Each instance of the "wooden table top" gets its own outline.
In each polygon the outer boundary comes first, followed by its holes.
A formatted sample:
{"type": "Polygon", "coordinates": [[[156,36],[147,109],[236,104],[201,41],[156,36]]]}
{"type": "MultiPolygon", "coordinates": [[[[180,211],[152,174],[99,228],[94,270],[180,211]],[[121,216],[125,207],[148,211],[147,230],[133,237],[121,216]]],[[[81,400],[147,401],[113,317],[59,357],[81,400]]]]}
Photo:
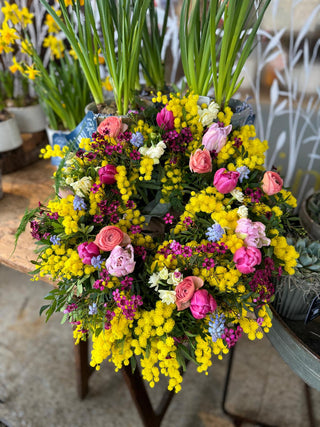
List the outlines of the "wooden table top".
{"type": "Polygon", "coordinates": [[[20,236],[16,249],[13,254],[15,239],[15,233],[18,227],[26,209],[37,207],[39,201],[45,202],[54,193],[52,176],[56,168],[50,164],[50,160],[40,160],[32,164],[15,172],[3,175],[2,179],[3,197],[0,201],[0,263],[26,274],[35,268],[31,262],[35,257],[34,251],[35,245],[30,233],[30,229],[28,224],[25,232],[20,236]]]}

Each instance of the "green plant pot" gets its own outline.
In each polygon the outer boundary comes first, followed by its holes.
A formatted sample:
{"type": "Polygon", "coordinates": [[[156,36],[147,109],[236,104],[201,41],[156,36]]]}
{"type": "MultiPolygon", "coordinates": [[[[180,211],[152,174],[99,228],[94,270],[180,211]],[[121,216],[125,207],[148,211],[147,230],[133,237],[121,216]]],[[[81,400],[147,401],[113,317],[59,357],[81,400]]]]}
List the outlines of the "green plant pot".
{"type": "Polygon", "coordinates": [[[307,209],[307,205],[309,200],[311,196],[308,197],[308,198],[303,201],[299,211],[299,215],[300,221],[302,225],[308,233],[312,239],[316,240],[320,240],[320,224],[316,223],[310,216],[307,209]]]}
{"type": "Polygon", "coordinates": [[[275,299],[272,305],[281,316],[288,319],[301,321],[305,320],[307,314],[311,303],[314,298],[319,292],[314,284],[310,283],[306,280],[300,281],[302,280],[297,281],[292,277],[285,276],[280,279],[276,285],[275,299]]]}

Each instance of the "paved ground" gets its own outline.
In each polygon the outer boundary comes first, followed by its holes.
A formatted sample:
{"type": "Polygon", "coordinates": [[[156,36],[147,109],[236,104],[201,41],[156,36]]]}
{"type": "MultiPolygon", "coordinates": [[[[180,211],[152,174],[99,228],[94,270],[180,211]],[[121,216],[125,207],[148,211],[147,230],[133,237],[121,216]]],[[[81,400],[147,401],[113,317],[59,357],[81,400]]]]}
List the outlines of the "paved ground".
{"type": "MultiPolygon", "coordinates": [[[[43,296],[50,290],[50,286],[41,282],[36,283],[30,282],[27,276],[0,265],[0,426],[19,427],[83,427],[87,426],[102,427],[141,427],[141,423],[121,375],[115,372],[110,364],[105,363],[100,372],[95,373],[90,380],[90,392],[86,399],[81,401],[77,398],[71,330],[68,325],[60,325],[60,317],[57,315],[46,324],[43,317],[38,317],[38,311],[43,302],[43,296]]],[[[252,343],[242,339],[237,347],[227,402],[228,409],[278,427],[308,427],[307,412],[303,384],[282,361],[266,338],[261,341],[252,343]]],[[[222,394],[227,364],[227,360],[215,362],[208,375],[198,374],[193,366],[189,367],[185,377],[182,391],[174,398],[161,427],[230,427],[234,425],[221,409],[222,394]]],[[[312,390],[312,397],[316,415],[316,425],[320,426],[320,392],[312,390]]],[[[165,388],[164,383],[150,393],[153,401],[157,401],[161,390],[165,388]]]]}

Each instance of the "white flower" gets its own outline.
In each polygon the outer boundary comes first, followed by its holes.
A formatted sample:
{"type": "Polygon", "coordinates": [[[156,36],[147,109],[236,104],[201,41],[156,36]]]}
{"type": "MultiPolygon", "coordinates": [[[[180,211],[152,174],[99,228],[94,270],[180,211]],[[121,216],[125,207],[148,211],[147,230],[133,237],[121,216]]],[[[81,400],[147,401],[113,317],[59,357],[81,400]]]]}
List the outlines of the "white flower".
{"type": "Polygon", "coordinates": [[[219,106],[216,102],[212,101],[209,105],[208,108],[203,108],[205,109],[198,108],[198,114],[200,118],[200,120],[203,125],[204,126],[208,126],[212,124],[213,122],[217,117],[219,110],[219,106]]]}
{"type": "Polygon", "coordinates": [[[150,288],[155,288],[156,291],[158,291],[159,283],[159,274],[157,273],[153,273],[149,278],[148,283],[150,284],[150,288]]]}
{"type": "Polygon", "coordinates": [[[143,147],[145,146],[139,148],[139,152],[143,155],[153,159],[154,163],[154,164],[158,164],[160,158],[164,153],[166,146],[166,144],[162,141],[161,141],[155,146],[147,147],[143,147]]]}
{"type": "Polygon", "coordinates": [[[240,218],[247,218],[248,216],[248,208],[245,206],[243,205],[238,208],[237,213],[238,214],[240,218]]]}
{"type": "Polygon", "coordinates": [[[74,181],[72,177],[67,177],[65,181],[67,185],[71,185],[74,181]]]}
{"type": "Polygon", "coordinates": [[[160,279],[165,280],[169,279],[168,278],[168,270],[165,266],[159,273],[159,275],[160,279]]]}
{"type": "Polygon", "coordinates": [[[78,197],[83,197],[83,195],[88,195],[92,186],[92,179],[89,177],[83,177],[78,181],[71,183],[70,184],[74,190],[76,195],[80,196],[78,197]]]}
{"type": "Polygon", "coordinates": [[[244,194],[239,190],[235,189],[231,191],[232,196],[241,203],[242,203],[244,199],[244,194]]]}
{"type": "Polygon", "coordinates": [[[162,302],[168,305],[175,303],[176,299],[176,295],[175,291],[164,290],[160,290],[159,293],[160,298],[162,302]]]}
{"type": "Polygon", "coordinates": [[[169,277],[167,281],[168,284],[172,284],[172,285],[176,286],[183,280],[183,276],[181,272],[177,269],[172,273],[169,273],[169,277]]]}

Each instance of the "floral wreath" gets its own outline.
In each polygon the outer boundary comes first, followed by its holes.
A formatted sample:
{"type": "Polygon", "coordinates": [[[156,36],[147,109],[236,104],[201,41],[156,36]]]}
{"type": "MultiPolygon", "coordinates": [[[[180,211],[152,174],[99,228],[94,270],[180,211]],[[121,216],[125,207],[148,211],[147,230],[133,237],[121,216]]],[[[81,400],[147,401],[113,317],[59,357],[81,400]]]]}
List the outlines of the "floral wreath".
{"type": "Polygon", "coordinates": [[[283,181],[277,172],[263,169],[267,142],[257,139],[254,125],[235,126],[232,121],[233,113],[229,106],[222,110],[214,101],[200,105],[199,97],[192,93],[163,95],[157,92],[151,105],[132,111],[127,119],[111,116],[102,121],[91,138],[83,139],[77,152],[61,151],[58,146],[43,150],[43,158],[58,155],[64,158],[56,174],[56,195],[46,206],[42,205],[32,214],[31,233],[39,242],[39,255],[36,264],[35,277],[48,275],[58,283],[46,298],[50,304],[43,306],[49,318],[54,311],[64,312],[64,319],[76,326],[74,334],[77,342],[90,336],[93,342],[91,365],[98,369],[105,358],[112,361],[117,370],[130,363],[135,367],[135,355],[140,357],[142,375],[152,388],[162,374],[169,377],[168,390],[181,390],[182,372],[188,359],[196,362],[199,372],[206,371],[211,364],[213,353],[220,360],[244,333],[252,340],[262,338],[271,326],[271,313],[268,305],[273,299],[275,278],[282,274],[293,274],[298,254],[285,238],[288,223],[296,202],[291,193],[283,188],[283,181]]]}

